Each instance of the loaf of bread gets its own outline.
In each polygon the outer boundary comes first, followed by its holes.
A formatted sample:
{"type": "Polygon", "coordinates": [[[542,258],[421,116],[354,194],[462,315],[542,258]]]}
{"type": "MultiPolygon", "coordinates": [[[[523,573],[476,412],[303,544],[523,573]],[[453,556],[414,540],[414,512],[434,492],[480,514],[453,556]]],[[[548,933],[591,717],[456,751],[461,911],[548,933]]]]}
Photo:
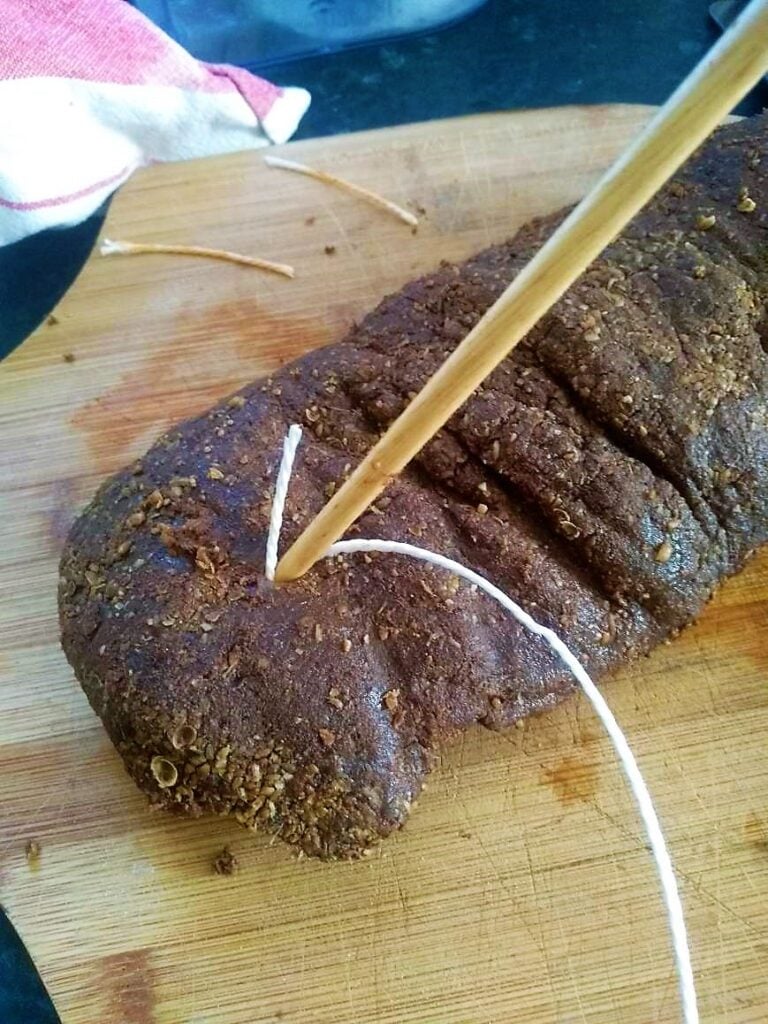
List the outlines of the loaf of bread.
{"type": "MultiPolygon", "coordinates": [[[[64,650],[134,780],[156,802],[178,812],[229,814],[320,857],[355,857],[405,822],[440,744],[476,722],[498,729],[559,702],[574,689],[573,679],[541,640],[528,634],[485,596],[440,570],[393,555],[352,555],[323,562],[293,584],[275,588],[264,579],[265,544],[275,475],[287,427],[300,422],[305,430],[287,500],[282,549],[298,535],[371,445],[552,231],[562,215],[536,220],[514,238],[456,266],[446,265],[389,297],[339,344],[311,353],[164,435],[139,462],[108,480],[71,530],[61,561],[60,612],[64,650]]],[[[738,122],[720,130],[589,270],[355,526],[350,535],[404,540],[442,552],[484,574],[563,638],[597,679],[677,633],[695,618],[721,579],[738,570],[768,535],[768,118],[738,122]]]]}

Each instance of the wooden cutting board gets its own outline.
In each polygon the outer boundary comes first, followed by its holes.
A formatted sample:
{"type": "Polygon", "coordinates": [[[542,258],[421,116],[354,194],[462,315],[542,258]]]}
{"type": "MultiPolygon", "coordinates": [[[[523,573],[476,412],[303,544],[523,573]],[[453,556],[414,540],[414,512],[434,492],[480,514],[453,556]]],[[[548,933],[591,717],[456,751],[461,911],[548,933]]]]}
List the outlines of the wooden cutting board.
{"type": "MultiPolygon", "coordinates": [[[[300,143],[285,148],[296,158],[337,171],[425,212],[418,233],[319,183],[265,168],[258,152],[151,169],[136,175],[112,205],[107,231],[110,237],[223,246],[295,264],[295,282],[226,264],[171,257],[92,258],[51,321],[0,366],[0,629],[0,896],[38,963],[66,1024],[509,1024],[643,1024],[680,1021],[675,976],[654,868],[614,756],[588,704],[578,699],[505,735],[474,733],[449,749],[407,829],[356,865],[307,863],[223,820],[182,821],[146,811],[59,651],[55,599],[57,558],[67,527],[104,475],[138,454],[172,420],[198,412],[227,391],[338,335],[383,295],[443,259],[457,259],[507,236],[525,220],[578,198],[648,116],[647,108],[603,106],[475,117],[300,143]],[[233,878],[214,875],[211,861],[229,843],[241,866],[233,878]],[[42,846],[38,865],[27,864],[24,847],[33,838],[42,846]]],[[[704,1022],[766,1022],[768,1005],[768,558],[761,557],[724,589],[696,626],[674,643],[621,675],[605,689],[654,793],[681,881],[704,1022]]]]}

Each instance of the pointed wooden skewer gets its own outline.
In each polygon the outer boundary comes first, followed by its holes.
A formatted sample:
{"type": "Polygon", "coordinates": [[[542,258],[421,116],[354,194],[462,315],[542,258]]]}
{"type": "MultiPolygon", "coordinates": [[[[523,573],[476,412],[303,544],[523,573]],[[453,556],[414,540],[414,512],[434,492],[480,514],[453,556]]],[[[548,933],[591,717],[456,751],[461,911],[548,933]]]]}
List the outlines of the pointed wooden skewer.
{"type": "Polygon", "coordinates": [[[640,135],[542,247],[392,425],[316,518],[312,521],[277,565],[277,583],[301,577],[346,530],[428,441],[646,203],[768,69],[768,0],[752,0],[741,16],[673,94],[640,135]]]}

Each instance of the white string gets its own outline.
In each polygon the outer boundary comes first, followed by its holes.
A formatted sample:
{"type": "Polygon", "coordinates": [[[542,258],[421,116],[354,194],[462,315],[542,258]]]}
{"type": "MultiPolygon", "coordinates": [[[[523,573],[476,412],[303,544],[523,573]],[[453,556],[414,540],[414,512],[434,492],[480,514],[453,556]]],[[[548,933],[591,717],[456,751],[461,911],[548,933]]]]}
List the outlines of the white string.
{"type": "Polygon", "coordinates": [[[288,433],[283,442],[283,452],[274,492],[266,547],[265,566],[265,576],[270,581],[274,581],[278,557],[278,546],[282,525],[286,496],[292,472],[296,451],[302,435],[301,427],[294,424],[289,429],[288,433]]]}
{"type": "MultiPolygon", "coordinates": [[[[621,729],[599,690],[579,661],[555,632],[537,622],[511,598],[480,574],[446,556],[406,543],[376,539],[357,539],[337,542],[327,550],[325,557],[362,552],[375,552],[405,555],[444,569],[475,585],[511,613],[518,622],[531,632],[543,638],[574,675],[604,726],[613,744],[638,807],[656,864],[667,912],[678,976],[684,1024],[699,1024],[694,978],[682,904],[672,863],[653,802],[636,760],[621,729]]],[[[283,462],[277,479],[268,546],[273,541],[274,561],[267,566],[268,579],[274,577],[283,506],[300,432],[290,447],[289,440],[296,427],[292,427],[284,444],[283,462]]]]}
{"type": "Polygon", "coordinates": [[[326,557],[357,552],[379,552],[406,555],[448,570],[481,589],[505,608],[526,628],[544,639],[576,677],[610,736],[622,765],[645,826],[655,860],[666,904],[678,972],[685,1024],[699,1024],[694,982],[682,905],[672,864],[652,800],[635,758],[612,712],[598,689],[580,663],[556,633],[538,623],[509,597],[484,577],[450,558],[406,543],[381,540],[358,540],[336,542],[329,548],[326,557]]]}

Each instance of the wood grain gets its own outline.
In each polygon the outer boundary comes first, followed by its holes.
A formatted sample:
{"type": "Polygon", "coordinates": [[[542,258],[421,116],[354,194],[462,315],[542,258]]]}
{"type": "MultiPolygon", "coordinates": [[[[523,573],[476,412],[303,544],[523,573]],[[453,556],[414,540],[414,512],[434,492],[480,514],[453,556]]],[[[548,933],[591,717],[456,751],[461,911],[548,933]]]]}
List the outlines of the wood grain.
{"type": "MultiPolygon", "coordinates": [[[[579,699],[506,735],[472,734],[448,751],[408,828],[358,865],[297,863],[286,849],[215,820],[185,821],[148,813],[77,686],[58,648],[55,595],[57,556],[68,525],[104,475],[137,454],[172,420],[197,412],[228,390],[337,335],[384,294],[444,258],[459,258],[508,235],[526,219],[578,198],[648,117],[647,108],[597,107],[477,117],[296,144],[284,148],[294,158],[334,170],[425,212],[418,233],[316,182],[268,171],[256,153],[149,169],[136,176],[114,202],[105,233],[118,238],[208,245],[256,253],[297,267],[292,283],[240,267],[169,257],[92,259],[56,313],[59,322],[44,326],[0,367],[0,897],[29,947],[67,1024],[509,1024],[644,1024],[679,1021],[675,976],[653,866],[614,757],[589,708],[579,699]],[[227,842],[242,863],[237,876],[214,875],[211,861],[227,842]],[[34,837],[43,848],[37,870],[26,863],[23,846],[34,837]]],[[[704,1022],[758,1024],[768,1017],[768,643],[768,557],[725,586],[695,628],[609,684],[607,696],[632,743],[659,809],[681,879],[704,1022]]]]}

